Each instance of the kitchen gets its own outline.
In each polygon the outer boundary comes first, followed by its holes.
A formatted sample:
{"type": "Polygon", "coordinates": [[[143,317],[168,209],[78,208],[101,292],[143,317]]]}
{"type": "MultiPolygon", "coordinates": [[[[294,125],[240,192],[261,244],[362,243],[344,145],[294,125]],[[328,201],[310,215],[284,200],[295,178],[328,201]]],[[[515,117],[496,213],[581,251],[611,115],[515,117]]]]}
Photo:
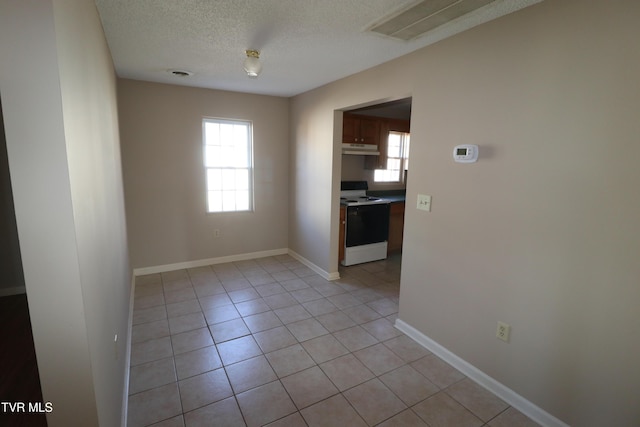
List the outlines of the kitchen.
{"type": "Polygon", "coordinates": [[[411,105],[411,97],[399,100],[375,105],[344,112],[343,120],[341,184],[340,199],[339,264],[346,266],[384,259],[390,255],[401,253],[403,236],[406,184],[408,175],[411,105]]]}

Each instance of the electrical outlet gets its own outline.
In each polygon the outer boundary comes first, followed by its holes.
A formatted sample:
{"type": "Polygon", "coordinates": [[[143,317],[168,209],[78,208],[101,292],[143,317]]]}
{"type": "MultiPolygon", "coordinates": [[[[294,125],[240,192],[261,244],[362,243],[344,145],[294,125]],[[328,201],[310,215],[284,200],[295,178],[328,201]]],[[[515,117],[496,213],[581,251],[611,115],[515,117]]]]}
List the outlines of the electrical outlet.
{"type": "Polygon", "coordinates": [[[214,229],[213,232],[213,237],[216,238],[220,237],[220,229],[214,229]]]}
{"type": "Polygon", "coordinates": [[[418,194],[417,199],[417,209],[423,210],[429,212],[431,211],[431,197],[430,195],[426,195],[418,194]]]}
{"type": "Polygon", "coordinates": [[[506,342],[509,342],[510,334],[510,325],[500,321],[498,321],[497,329],[496,333],[496,337],[506,342]]]}

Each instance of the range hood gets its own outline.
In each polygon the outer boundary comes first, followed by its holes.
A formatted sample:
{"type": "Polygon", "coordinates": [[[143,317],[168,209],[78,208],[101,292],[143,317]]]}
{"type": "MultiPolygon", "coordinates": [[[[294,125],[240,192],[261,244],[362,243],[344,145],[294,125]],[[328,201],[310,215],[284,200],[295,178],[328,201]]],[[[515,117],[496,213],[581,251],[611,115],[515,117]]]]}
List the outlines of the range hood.
{"type": "Polygon", "coordinates": [[[380,152],[378,150],[378,146],[374,144],[368,144],[346,143],[342,143],[342,154],[349,155],[380,155],[380,152]]]}

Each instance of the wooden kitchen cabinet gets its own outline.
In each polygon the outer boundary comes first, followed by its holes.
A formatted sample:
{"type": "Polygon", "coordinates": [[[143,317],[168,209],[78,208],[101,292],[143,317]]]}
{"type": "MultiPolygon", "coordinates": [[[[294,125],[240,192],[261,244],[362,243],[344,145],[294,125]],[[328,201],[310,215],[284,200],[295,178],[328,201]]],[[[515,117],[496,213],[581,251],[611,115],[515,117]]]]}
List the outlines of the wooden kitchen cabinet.
{"type": "Polygon", "coordinates": [[[346,211],[346,207],[341,205],[340,210],[340,218],[339,222],[340,226],[339,231],[339,264],[344,260],[345,252],[345,241],[346,211]]]}
{"type": "Polygon", "coordinates": [[[403,238],[405,203],[402,202],[391,203],[390,209],[389,232],[387,252],[389,254],[396,252],[400,252],[402,250],[403,238]]]}
{"type": "Polygon", "coordinates": [[[345,113],[343,116],[343,143],[350,143],[379,145],[380,135],[380,130],[379,121],[374,118],[360,117],[356,115],[350,115],[345,113]]]}

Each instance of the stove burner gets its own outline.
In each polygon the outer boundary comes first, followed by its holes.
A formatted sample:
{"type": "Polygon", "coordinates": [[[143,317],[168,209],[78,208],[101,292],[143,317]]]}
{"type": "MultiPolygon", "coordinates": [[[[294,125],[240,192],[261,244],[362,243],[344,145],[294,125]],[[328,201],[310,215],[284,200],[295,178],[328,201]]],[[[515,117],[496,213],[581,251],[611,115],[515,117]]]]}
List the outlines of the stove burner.
{"type": "MultiPolygon", "coordinates": [[[[367,205],[390,203],[383,198],[372,196],[366,194],[367,187],[366,182],[358,182],[359,185],[357,185],[350,189],[345,189],[346,185],[341,185],[340,202],[341,204],[353,207],[367,205]]],[[[350,183],[344,181],[341,184],[350,183]]]]}

